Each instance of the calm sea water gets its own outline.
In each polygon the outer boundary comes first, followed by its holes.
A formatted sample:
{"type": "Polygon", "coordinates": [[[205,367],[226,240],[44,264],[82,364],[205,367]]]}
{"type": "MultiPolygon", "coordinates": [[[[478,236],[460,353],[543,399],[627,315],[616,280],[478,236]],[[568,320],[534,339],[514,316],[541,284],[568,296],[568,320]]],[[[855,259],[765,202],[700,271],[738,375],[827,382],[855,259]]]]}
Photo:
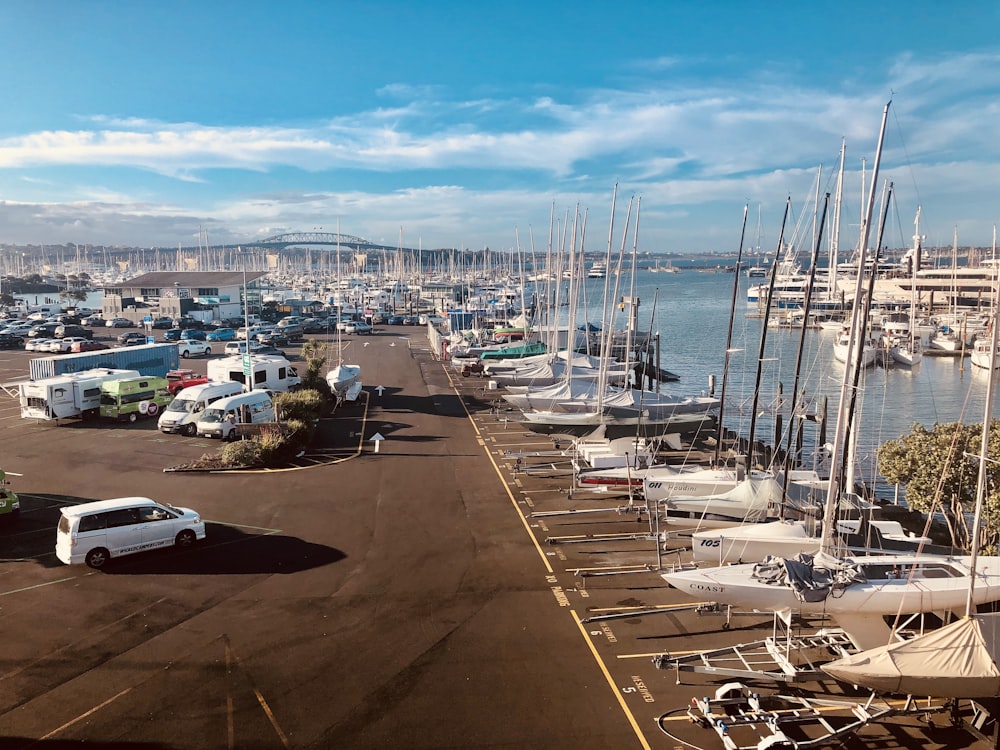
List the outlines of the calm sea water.
{"type": "MultiPolygon", "coordinates": [[[[638,272],[635,295],[639,298],[639,328],[661,334],[661,366],[680,376],[680,381],[661,386],[670,394],[689,395],[708,391],[710,374],[715,376],[717,396],[721,391],[734,278],[732,273],[686,269],[677,274],[638,272]]],[[[925,356],[917,368],[869,368],[863,375],[860,386],[857,461],[864,476],[873,476],[875,449],[884,442],[908,433],[915,422],[930,426],[937,422],[963,421],[981,423],[984,415],[986,374],[966,359],[925,356]]],[[[723,417],[726,428],[748,435],[763,320],[748,314],[757,311],[745,304],[748,281],[744,275],[739,281],[723,417]]],[[[771,329],[767,333],[757,410],[756,438],[774,444],[775,405],[781,387],[786,403],[791,400],[800,330],[771,329]]],[[[832,441],[844,368],[832,355],[832,332],[810,330],[805,334],[799,389],[816,409],[823,395],[828,398],[828,441],[832,441]]],[[[814,423],[806,423],[803,442],[808,450],[816,446],[817,430],[814,423]]],[[[596,299],[595,290],[603,290],[603,280],[588,280],[589,299],[596,299]]],[[[782,420],[788,425],[787,403],[782,420]]],[[[590,305],[596,311],[599,320],[600,305],[590,305]]],[[[625,324],[619,317],[615,327],[625,324]]]]}

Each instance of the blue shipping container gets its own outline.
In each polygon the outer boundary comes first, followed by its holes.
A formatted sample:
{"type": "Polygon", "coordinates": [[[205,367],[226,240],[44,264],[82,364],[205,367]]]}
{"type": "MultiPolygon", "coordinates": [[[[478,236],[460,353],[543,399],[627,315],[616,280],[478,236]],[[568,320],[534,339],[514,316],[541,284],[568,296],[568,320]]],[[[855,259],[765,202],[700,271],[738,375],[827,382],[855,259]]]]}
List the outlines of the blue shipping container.
{"type": "Polygon", "coordinates": [[[177,343],[157,343],[88,352],[41,357],[30,360],[30,379],[35,380],[97,368],[122,369],[136,370],[143,375],[165,378],[167,371],[179,368],[179,356],[177,343]]]}

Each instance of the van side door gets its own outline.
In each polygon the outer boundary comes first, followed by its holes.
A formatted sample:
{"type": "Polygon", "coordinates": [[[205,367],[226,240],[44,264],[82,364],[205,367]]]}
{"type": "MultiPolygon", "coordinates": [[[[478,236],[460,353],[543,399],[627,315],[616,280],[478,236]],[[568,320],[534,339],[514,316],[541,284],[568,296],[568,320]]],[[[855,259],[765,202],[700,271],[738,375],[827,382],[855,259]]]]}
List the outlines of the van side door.
{"type": "Polygon", "coordinates": [[[150,549],[173,545],[178,517],[167,508],[157,505],[138,507],[142,545],[144,549],[150,549]]]}
{"type": "Polygon", "coordinates": [[[141,531],[137,509],[133,507],[108,511],[104,514],[107,521],[106,539],[107,547],[112,556],[124,555],[139,551],[141,547],[141,531]]]}

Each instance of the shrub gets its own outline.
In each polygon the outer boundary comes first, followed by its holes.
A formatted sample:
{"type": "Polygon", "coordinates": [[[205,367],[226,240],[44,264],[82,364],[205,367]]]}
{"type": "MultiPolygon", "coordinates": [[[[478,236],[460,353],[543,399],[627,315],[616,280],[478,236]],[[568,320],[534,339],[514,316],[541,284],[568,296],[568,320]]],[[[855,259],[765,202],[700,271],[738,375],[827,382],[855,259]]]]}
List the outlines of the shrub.
{"type": "Polygon", "coordinates": [[[300,390],[277,394],[274,399],[275,407],[283,420],[310,420],[318,418],[323,412],[323,396],[317,389],[301,389],[300,390]]]}
{"type": "Polygon", "coordinates": [[[245,467],[264,466],[262,443],[256,439],[239,440],[225,445],[220,453],[223,465],[227,467],[245,467]]]}

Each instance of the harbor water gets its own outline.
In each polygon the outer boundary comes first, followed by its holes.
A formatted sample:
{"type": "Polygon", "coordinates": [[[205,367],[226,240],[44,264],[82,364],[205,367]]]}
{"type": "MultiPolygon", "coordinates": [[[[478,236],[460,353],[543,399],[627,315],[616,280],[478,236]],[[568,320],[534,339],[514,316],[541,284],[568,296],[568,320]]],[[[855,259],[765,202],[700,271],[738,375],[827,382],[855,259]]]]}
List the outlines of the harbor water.
{"type": "MultiPolygon", "coordinates": [[[[679,273],[637,272],[634,296],[639,299],[638,328],[659,335],[661,366],[681,377],[678,382],[661,384],[661,389],[680,396],[709,392],[710,376],[714,376],[716,395],[720,395],[726,361],[726,345],[735,274],[713,270],[685,269],[679,273]]],[[[968,357],[925,357],[915,368],[874,366],[863,372],[859,387],[856,455],[859,479],[876,477],[875,452],[880,444],[909,433],[914,423],[926,425],[956,421],[982,423],[986,382],[985,371],[972,366],[968,357]]],[[[748,278],[741,276],[737,294],[723,416],[725,427],[745,437],[749,431],[763,321],[756,309],[745,304],[748,278]]],[[[767,332],[757,404],[756,439],[774,445],[775,415],[780,414],[787,430],[801,330],[771,327],[767,332]]],[[[806,412],[817,412],[824,397],[827,401],[827,442],[832,441],[845,366],[833,357],[834,332],[811,329],[805,333],[798,386],[807,403],[806,412]]],[[[807,421],[803,435],[803,463],[809,468],[817,464],[817,424],[807,421]]],[[[598,299],[605,282],[593,279],[588,281],[588,299],[598,299]]],[[[590,307],[591,322],[600,322],[601,306],[593,302],[590,307]]],[[[618,316],[613,325],[622,327],[625,321],[618,316]]]]}

